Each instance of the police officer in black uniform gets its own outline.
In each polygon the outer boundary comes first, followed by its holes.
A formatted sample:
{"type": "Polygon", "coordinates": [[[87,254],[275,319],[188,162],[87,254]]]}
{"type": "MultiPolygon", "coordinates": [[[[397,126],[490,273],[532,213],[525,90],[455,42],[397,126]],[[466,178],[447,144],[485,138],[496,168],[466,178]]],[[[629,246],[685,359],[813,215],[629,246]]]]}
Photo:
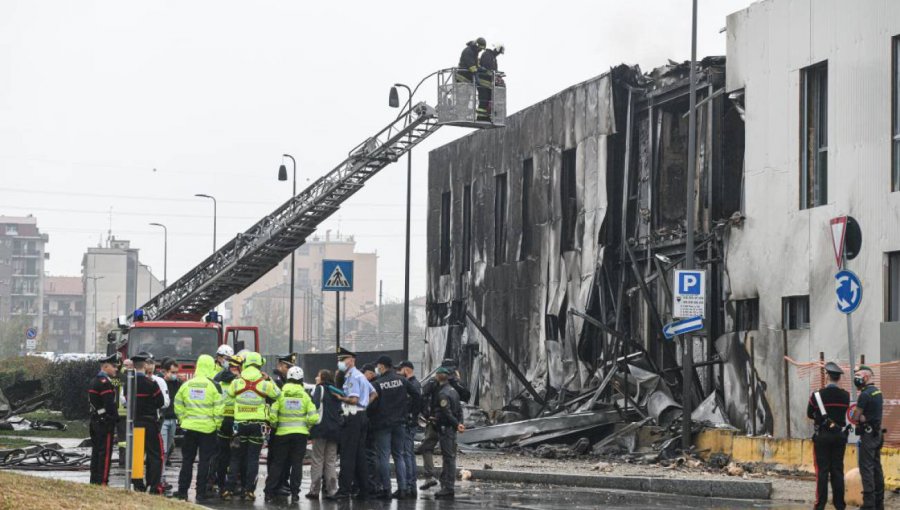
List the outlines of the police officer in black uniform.
{"type": "Polygon", "coordinates": [[[112,382],[117,373],[118,354],[114,354],[106,358],[100,359],[100,371],[92,381],[88,393],[90,405],[90,434],[92,445],[90,468],[90,484],[107,485],[113,444],[113,437],[118,419],[117,406],[117,391],[112,382]]]}
{"type": "Polygon", "coordinates": [[[844,430],[846,423],[846,412],[849,405],[849,393],[838,386],[843,371],[835,362],[828,362],[825,367],[829,380],[828,386],[811,394],[807,408],[807,417],[814,420],[815,432],[813,436],[814,452],[814,459],[816,466],[816,498],[815,509],[820,510],[824,509],[828,499],[828,486],[830,477],[833,496],[833,503],[836,509],[841,510],[845,509],[844,494],[844,468],[843,463],[847,440],[844,430]]]}
{"type": "MultiPolygon", "coordinates": [[[[141,491],[145,490],[152,494],[164,494],[164,489],[160,482],[163,466],[162,438],[160,433],[159,414],[164,405],[164,398],[159,385],[145,374],[145,363],[153,358],[152,353],[142,352],[132,357],[135,373],[134,426],[144,428],[145,473],[146,485],[142,479],[132,479],[135,489],[141,491]]],[[[129,400],[133,396],[126,394],[129,400]]]]}
{"type": "Polygon", "coordinates": [[[435,495],[435,499],[453,499],[455,492],[457,444],[456,439],[457,433],[464,432],[462,407],[458,393],[449,382],[452,371],[447,367],[440,367],[437,371],[435,377],[439,385],[434,408],[434,421],[438,431],[442,458],[442,469],[440,478],[441,488],[435,495]]]}
{"type": "Polygon", "coordinates": [[[372,383],[379,397],[370,406],[370,432],[373,437],[376,455],[375,464],[375,477],[380,483],[381,491],[373,496],[378,499],[389,500],[393,497],[404,500],[407,496],[406,465],[402,456],[402,446],[406,435],[405,430],[406,410],[408,406],[407,380],[393,369],[393,361],[388,355],[382,355],[377,360],[375,369],[377,377],[372,383]],[[391,492],[390,461],[392,457],[396,468],[398,491],[394,497],[391,492]]]}
{"type": "Polygon", "coordinates": [[[883,404],[883,394],[873,383],[874,374],[871,368],[865,365],[859,365],[854,377],[854,384],[860,391],[852,418],[857,422],[856,432],[859,437],[858,449],[859,461],[859,468],[863,491],[863,504],[862,509],[884,510],[884,477],[881,461],[881,451],[886,431],[882,429],[883,404]]]}
{"type": "MultiPolygon", "coordinates": [[[[435,378],[430,378],[421,387],[421,394],[422,414],[427,420],[424,440],[420,443],[419,452],[423,458],[423,468],[425,482],[418,488],[425,491],[439,484],[435,477],[433,458],[433,451],[439,440],[439,434],[434,423],[435,412],[434,405],[440,385],[435,378]]],[[[441,367],[449,369],[448,383],[456,392],[461,402],[467,402],[471,396],[470,392],[459,380],[455,360],[447,358],[442,361],[441,367]]]]}

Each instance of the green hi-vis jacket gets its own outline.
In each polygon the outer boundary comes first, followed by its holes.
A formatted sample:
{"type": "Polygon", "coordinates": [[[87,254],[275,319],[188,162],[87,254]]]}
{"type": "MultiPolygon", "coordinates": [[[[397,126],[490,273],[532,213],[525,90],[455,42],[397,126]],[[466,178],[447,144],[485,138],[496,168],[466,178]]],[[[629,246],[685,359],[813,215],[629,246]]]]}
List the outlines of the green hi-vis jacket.
{"type": "Polygon", "coordinates": [[[181,428],[202,433],[212,433],[217,430],[221,422],[220,414],[223,398],[218,388],[212,380],[216,373],[214,358],[208,355],[201,355],[198,359],[195,373],[193,378],[182,385],[174,399],[174,409],[181,428]]]}
{"type": "Polygon", "coordinates": [[[275,383],[270,380],[263,380],[261,372],[254,366],[250,366],[242,370],[241,375],[234,379],[226,392],[226,396],[233,399],[233,414],[235,423],[257,421],[262,422],[267,420],[268,412],[267,400],[275,400],[280,396],[280,391],[275,383]]]}
{"type": "Polygon", "coordinates": [[[316,424],[318,420],[317,409],[302,384],[288,382],[283,386],[281,394],[271,408],[269,419],[272,427],[276,429],[275,435],[280,436],[291,434],[309,434],[309,428],[316,424]]]}

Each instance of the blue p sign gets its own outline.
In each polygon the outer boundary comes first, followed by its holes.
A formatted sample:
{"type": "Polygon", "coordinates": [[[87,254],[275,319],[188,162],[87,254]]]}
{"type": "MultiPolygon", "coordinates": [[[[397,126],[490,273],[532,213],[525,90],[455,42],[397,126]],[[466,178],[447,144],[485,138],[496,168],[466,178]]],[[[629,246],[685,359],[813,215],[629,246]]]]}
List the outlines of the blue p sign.
{"type": "Polygon", "coordinates": [[[697,295],[701,294],[701,275],[697,272],[678,272],[678,293],[684,295],[697,295]]]}

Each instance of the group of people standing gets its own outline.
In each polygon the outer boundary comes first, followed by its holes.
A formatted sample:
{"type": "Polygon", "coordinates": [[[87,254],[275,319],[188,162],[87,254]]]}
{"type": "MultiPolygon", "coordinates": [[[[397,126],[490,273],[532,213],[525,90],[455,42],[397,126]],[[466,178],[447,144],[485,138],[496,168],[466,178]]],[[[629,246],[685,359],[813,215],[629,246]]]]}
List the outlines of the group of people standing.
{"type": "Polygon", "coordinates": [[[216,494],[224,500],[238,499],[251,501],[255,499],[261,449],[268,442],[267,475],[263,489],[266,501],[289,497],[299,500],[303,466],[308,441],[312,440],[310,489],[304,496],[310,499],[404,499],[417,497],[414,437],[421,417],[426,421],[426,432],[421,447],[425,467],[423,491],[436,486],[432,452],[437,443],[441,446],[444,465],[435,499],[454,498],[456,434],[464,431],[461,402],[470,399],[469,391],[460,383],[453,360],[445,360],[424,385],[418,383],[412,362],[404,361],[395,366],[390,356],[380,356],[376,363],[357,368],[355,352],[339,349],[337,371],[320,370],[313,385],[306,385],[295,353],[280,357],[272,378],[262,371],[264,361],[260,353],[245,351],[235,354],[229,346],[222,345],[214,356],[203,354],[196,361],[193,377],[184,380],[179,377],[180,366],[173,360],[164,360],[158,366],[150,353],[142,352],[121,363],[117,354],[100,360],[100,370],[90,386],[92,455],[90,483],[107,485],[114,436],[125,419],[121,412],[130,396],[122,389],[123,367],[135,370],[134,425],[144,429],[144,478],[131,480],[135,489],[161,495],[173,488],[172,497],[187,499],[197,463],[196,500],[203,503],[216,494]],[[173,449],[176,428],[183,430],[181,465],[176,488],[164,479],[164,468],[173,449]],[[392,491],[390,460],[396,465],[396,490],[392,491]],[[335,467],[340,456],[340,475],[335,467]]]}
{"type": "Polygon", "coordinates": [[[476,110],[476,120],[483,121],[490,121],[493,104],[493,90],[496,85],[502,85],[502,78],[495,76],[498,70],[498,56],[505,53],[505,45],[497,44],[492,49],[487,49],[487,42],[482,36],[472,41],[469,41],[461,54],[456,73],[456,79],[461,82],[470,83],[475,83],[477,87],[478,103],[476,110]]]}

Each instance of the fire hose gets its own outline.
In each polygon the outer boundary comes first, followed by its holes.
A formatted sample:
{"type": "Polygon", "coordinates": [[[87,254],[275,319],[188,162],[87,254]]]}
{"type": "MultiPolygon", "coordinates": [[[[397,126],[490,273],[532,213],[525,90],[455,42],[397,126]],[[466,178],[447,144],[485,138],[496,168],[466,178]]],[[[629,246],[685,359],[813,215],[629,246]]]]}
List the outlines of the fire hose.
{"type": "Polygon", "coordinates": [[[49,448],[43,448],[35,452],[29,453],[22,449],[10,450],[0,458],[0,469],[32,470],[39,471],[84,470],[89,469],[90,456],[78,453],[71,453],[49,448]]]}

